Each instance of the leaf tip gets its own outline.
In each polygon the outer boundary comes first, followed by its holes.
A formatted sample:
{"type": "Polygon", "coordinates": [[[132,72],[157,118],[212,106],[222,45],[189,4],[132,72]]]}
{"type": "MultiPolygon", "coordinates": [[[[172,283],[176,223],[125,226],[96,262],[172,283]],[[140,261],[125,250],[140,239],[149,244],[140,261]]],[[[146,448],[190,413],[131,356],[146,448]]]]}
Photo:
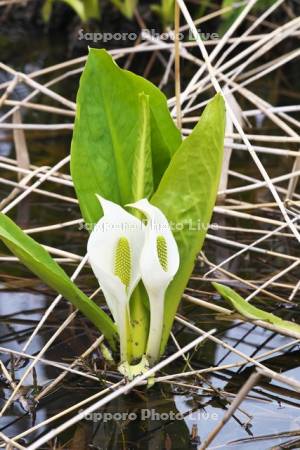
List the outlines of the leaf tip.
{"type": "Polygon", "coordinates": [[[216,289],[218,293],[221,293],[222,288],[226,287],[225,286],[221,284],[216,282],[213,282],[211,283],[214,288],[216,289]]]}

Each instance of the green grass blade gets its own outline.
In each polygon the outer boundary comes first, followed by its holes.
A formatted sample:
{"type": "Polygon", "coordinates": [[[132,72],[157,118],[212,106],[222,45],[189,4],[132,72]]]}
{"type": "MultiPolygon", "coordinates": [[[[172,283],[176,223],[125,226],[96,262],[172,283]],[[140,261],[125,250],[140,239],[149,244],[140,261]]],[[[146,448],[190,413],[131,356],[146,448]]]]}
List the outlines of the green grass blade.
{"type": "Polygon", "coordinates": [[[218,283],[214,282],[213,285],[220,295],[232,305],[241,315],[247,318],[254,320],[259,320],[267,322],[272,324],[284,330],[293,331],[300,333],[300,325],[289,321],[284,320],[277,316],[271,313],[262,310],[254,306],[248,302],[231,288],[227,286],[222,285],[218,283]]]}

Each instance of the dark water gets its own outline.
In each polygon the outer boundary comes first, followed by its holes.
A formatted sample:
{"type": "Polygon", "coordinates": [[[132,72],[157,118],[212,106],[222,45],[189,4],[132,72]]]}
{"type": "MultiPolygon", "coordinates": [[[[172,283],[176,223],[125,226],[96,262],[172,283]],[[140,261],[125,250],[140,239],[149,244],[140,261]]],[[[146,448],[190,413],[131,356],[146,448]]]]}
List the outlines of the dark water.
{"type": "MultiPolygon", "coordinates": [[[[249,364],[240,368],[231,368],[197,377],[182,379],[186,386],[171,385],[163,383],[155,385],[152,389],[140,388],[116,400],[84,421],[60,435],[57,441],[42,448],[93,449],[167,449],[196,449],[223,416],[233,395],[248,378],[254,368],[249,364]],[[108,419],[113,413],[122,413],[124,420],[108,419]],[[172,415],[181,412],[184,416],[183,420],[172,419],[172,415]]],[[[211,448],[257,449],[300,448],[297,442],[290,447],[280,447],[281,442],[296,441],[299,432],[300,416],[299,405],[300,395],[279,383],[264,379],[251,392],[252,398],[245,401],[214,441],[211,448]],[[264,439],[256,440],[261,435],[270,435],[264,439]]],[[[3,347],[16,351],[21,351],[45,310],[52,302],[54,295],[18,263],[1,261],[0,283],[0,351],[2,360],[18,381],[29,363],[28,359],[17,360],[2,351],[3,347]]],[[[11,437],[98,392],[110,382],[118,381],[118,374],[109,372],[104,376],[105,365],[98,350],[81,365],[80,369],[99,377],[99,382],[76,375],[69,374],[59,386],[35,405],[34,400],[36,394],[60,374],[62,370],[43,364],[36,364],[36,374],[27,378],[22,393],[32,407],[32,415],[25,411],[19,398],[15,401],[0,423],[0,431],[11,437]]],[[[217,327],[216,335],[248,355],[257,356],[287,343],[291,340],[250,324],[237,324],[206,309],[183,302],[181,313],[205,330],[217,327]]],[[[17,69],[27,72],[51,65],[72,56],[69,39],[63,34],[52,36],[24,36],[0,36],[0,48],[12,49],[4,54],[4,60],[17,69]]],[[[47,225],[80,218],[80,212],[76,205],[33,194],[9,214],[24,228],[47,225]]],[[[44,358],[68,364],[87,349],[98,335],[82,317],[78,316],[68,329],[64,331],[47,352],[44,358]]],[[[40,165],[53,165],[69,153],[71,134],[67,132],[25,132],[32,164],[40,165]]],[[[274,259],[272,263],[262,255],[248,252],[225,267],[239,276],[251,279],[263,278],[285,267],[285,260],[274,259]]],[[[33,235],[39,242],[81,255],[85,254],[87,235],[76,226],[33,235]]],[[[192,354],[191,365],[196,370],[220,364],[229,364],[239,361],[240,357],[207,340],[192,354]]],[[[275,353],[262,359],[263,364],[290,377],[299,378],[300,354],[298,344],[279,354],[275,353]]],[[[72,310],[63,299],[28,348],[28,353],[36,355],[72,310]]],[[[232,249],[207,241],[204,249],[207,257],[216,264],[232,254],[232,249]]],[[[60,123],[63,117],[34,111],[23,111],[23,122],[60,123]]],[[[232,169],[256,176],[254,166],[245,152],[235,152],[232,169]]],[[[275,237],[265,248],[297,255],[297,249],[291,246],[292,239],[275,237]]],[[[212,300],[210,282],[193,280],[190,285],[193,295],[212,300]]],[[[298,300],[295,296],[293,307],[284,309],[282,305],[274,303],[277,313],[300,323],[298,300]]],[[[78,75],[59,85],[57,91],[74,100],[78,84],[78,75]]],[[[0,132],[0,155],[14,158],[11,134],[0,132]]],[[[89,294],[97,285],[89,271],[83,271],[77,280],[78,285],[89,294]]],[[[289,96],[274,92],[271,80],[265,79],[257,88],[258,92],[267,86],[271,96],[277,95],[279,104],[290,104],[289,96]]],[[[218,231],[220,236],[246,243],[251,242],[258,235],[218,231]]],[[[278,160],[262,155],[262,159],[271,176],[283,173],[282,165],[278,167],[278,160]]],[[[176,325],[174,332],[181,346],[195,338],[194,334],[176,325]]],[[[270,201],[264,190],[256,190],[239,197],[246,201],[270,201]]],[[[21,439],[19,443],[26,446],[51,429],[52,423],[21,439]]],[[[214,222],[229,226],[244,226],[246,222],[231,218],[215,217],[214,222]]],[[[188,370],[185,361],[178,360],[166,369],[165,374],[188,370]]],[[[9,396],[11,391],[4,378],[0,378],[0,404],[9,396]]],[[[72,188],[52,185],[50,189],[63,195],[73,196],[72,188]]],[[[285,282],[293,285],[298,281],[295,270],[285,277],[285,282]]],[[[285,298],[290,294],[290,290],[278,286],[275,293],[285,298]]],[[[206,271],[207,267],[199,264],[194,271],[199,278],[206,271]]],[[[10,188],[0,184],[1,200],[10,192],[10,188]]],[[[29,89],[22,85],[16,94],[22,98],[29,89]]],[[[1,177],[14,179],[12,174],[1,168],[1,177]]],[[[68,274],[75,270],[75,264],[63,265],[68,274]]],[[[264,122],[264,132],[272,133],[271,123],[264,122]]],[[[286,172],[292,162],[282,157],[279,164],[286,164],[286,172]]],[[[65,421],[71,414],[53,422],[56,427],[65,421]]],[[[171,341],[167,353],[175,352],[176,348],[171,341]]],[[[222,305],[221,300],[214,294],[213,299],[222,305]]],[[[154,72],[150,77],[155,81],[158,73],[154,72]]],[[[233,282],[234,287],[241,288],[240,282],[233,282]]],[[[260,302],[269,301],[262,295],[260,302]]],[[[1,246],[3,254],[7,251],[1,246]]]]}

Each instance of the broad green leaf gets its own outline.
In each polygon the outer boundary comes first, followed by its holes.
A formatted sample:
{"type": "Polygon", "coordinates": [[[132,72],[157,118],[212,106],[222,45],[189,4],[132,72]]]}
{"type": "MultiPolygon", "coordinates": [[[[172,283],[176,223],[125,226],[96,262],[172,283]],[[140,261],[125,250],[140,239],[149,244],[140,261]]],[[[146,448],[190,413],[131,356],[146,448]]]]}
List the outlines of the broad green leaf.
{"type": "Polygon", "coordinates": [[[207,229],[210,222],[216,197],[222,165],[225,123],[225,114],[224,101],[219,93],[214,98],[206,107],[198,123],[189,137],[185,139],[173,157],[163,177],[157,190],[151,199],[151,203],[160,208],[167,218],[173,230],[180,251],[180,269],[167,290],[164,321],[165,323],[161,351],[165,348],[179,302],[193,269],[195,259],[203,244],[207,229]]]}
{"type": "Polygon", "coordinates": [[[253,320],[259,320],[267,322],[272,324],[284,330],[293,331],[300,333],[300,325],[289,321],[284,320],[277,316],[271,313],[262,310],[254,306],[248,302],[232,289],[228,287],[215,282],[212,283],[215,288],[224,299],[230,302],[230,303],[241,315],[253,320]]]}
{"type": "Polygon", "coordinates": [[[0,238],[9,249],[24,265],[49,286],[68,300],[86,316],[106,338],[113,349],[115,348],[116,328],[110,318],[72,282],[60,266],[55,262],[44,248],[21,230],[12,220],[2,213],[0,213],[0,238]]]}
{"type": "Polygon", "coordinates": [[[143,94],[139,94],[140,108],[140,112],[139,116],[140,126],[138,132],[138,137],[136,149],[134,155],[133,163],[132,192],[134,201],[137,201],[143,198],[149,198],[153,191],[153,176],[152,169],[151,146],[150,119],[149,96],[143,94]]]}
{"type": "Polygon", "coordinates": [[[133,160],[140,134],[140,107],[139,94],[143,93],[149,96],[151,132],[151,140],[152,162],[154,178],[154,187],[156,187],[172,156],[181,143],[181,136],[172,119],[168,110],[165,96],[152,84],[146,80],[128,71],[120,69],[105,50],[90,49],[86,65],[80,82],[80,86],[77,98],[77,110],[71,150],[71,171],[82,214],[87,223],[97,223],[101,216],[101,209],[95,195],[97,193],[110,200],[122,205],[133,201],[132,186],[132,172],[133,160]]]}

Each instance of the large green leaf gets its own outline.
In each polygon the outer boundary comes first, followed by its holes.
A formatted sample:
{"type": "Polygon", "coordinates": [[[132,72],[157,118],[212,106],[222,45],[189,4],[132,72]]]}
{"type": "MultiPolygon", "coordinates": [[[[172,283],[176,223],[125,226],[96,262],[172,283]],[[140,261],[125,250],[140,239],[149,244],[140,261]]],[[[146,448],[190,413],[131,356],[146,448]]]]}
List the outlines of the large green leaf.
{"type": "Polygon", "coordinates": [[[144,93],[149,96],[151,132],[151,146],[154,186],[157,186],[172,156],[181,143],[180,134],[173,122],[168,110],[165,96],[152,84],[146,80],[128,71],[120,69],[105,50],[90,49],[86,65],[80,82],[80,86],[77,98],[77,110],[71,150],[71,171],[82,214],[87,223],[96,223],[101,216],[101,209],[95,195],[97,193],[110,200],[122,205],[133,201],[132,186],[132,171],[134,154],[140,134],[140,109],[139,94],[144,93]]]}
{"type": "Polygon", "coordinates": [[[18,257],[20,261],[44,282],[59,293],[73,304],[77,308],[102,332],[109,342],[113,349],[115,348],[116,328],[110,318],[72,282],[60,266],[55,262],[44,248],[21,230],[12,220],[2,213],[0,213],[0,238],[14,255],[18,257]]]}
{"type": "Polygon", "coordinates": [[[248,302],[232,289],[228,287],[215,282],[214,281],[213,285],[216,289],[239,313],[247,318],[254,320],[259,320],[267,322],[277,326],[278,328],[283,330],[294,331],[300,334],[300,325],[289,321],[284,320],[277,316],[273,314],[260,309],[254,306],[248,302]]]}
{"type": "Polygon", "coordinates": [[[174,235],[178,245],[180,254],[180,269],[167,290],[164,323],[165,321],[161,350],[164,350],[179,302],[193,269],[195,259],[202,246],[212,214],[218,188],[223,156],[225,121],[224,99],[218,93],[204,110],[200,120],[189,137],[185,139],[173,157],[163,177],[157,190],[151,200],[152,203],[160,208],[166,216],[173,229],[174,235]]]}
{"type": "MultiPolygon", "coordinates": [[[[149,196],[160,180],[174,153],[182,141],[180,134],[171,118],[164,95],[150,82],[128,71],[120,69],[105,50],[90,49],[86,66],[81,79],[77,100],[77,111],[71,151],[71,171],[82,214],[87,223],[96,223],[101,216],[101,209],[95,195],[97,193],[110,200],[122,205],[135,201],[141,196],[149,196]]],[[[131,298],[131,314],[134,333],[134,357],[138,358],[143,354],[147,339],[148,313],[145,307],[144,292],[139,285],[131,298]]]]}

